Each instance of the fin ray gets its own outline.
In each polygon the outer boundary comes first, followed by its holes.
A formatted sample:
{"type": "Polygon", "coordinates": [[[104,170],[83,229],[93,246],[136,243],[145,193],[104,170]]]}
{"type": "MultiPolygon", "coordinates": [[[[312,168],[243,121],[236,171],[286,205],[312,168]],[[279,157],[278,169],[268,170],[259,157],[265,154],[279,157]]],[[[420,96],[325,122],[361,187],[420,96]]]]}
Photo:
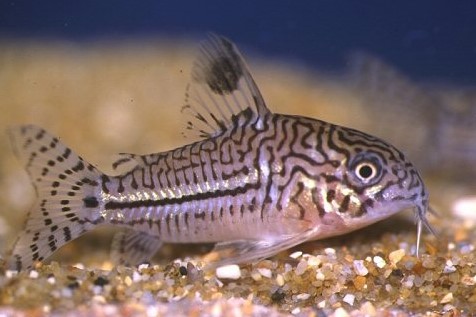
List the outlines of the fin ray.
{"type": "Polygon", "coordinates": [[[113,162],[112,167],[115,172],[124,173],[132,170],[137,167],[140,163],[138,159],[138,155],[130,153],[119,153],[114,156],[118,158],[113,162]]]}
{"type": "Polygon", "coordinates": [[[312,238],[318,230],[317,227],[309,229],[297,234],[284,236],[274,240],[237,240],[218,243],[209,255],[205,259],[208,263],[206,267],[210,269],[225,265],[234,264],[239,264],[245,262],[262,260],[283,251],[312,239],[312,238]]]}
{"type": "Polygon", "coordinates": [[[211,35],[208,41],[203,44],[192,69],[191,82],[187,88],[185,103],[181,111],[191,116],[191,120],[187,121],[186,133],[193,132],[204,138],[220,134],[233,124],[232,118],[250,107],[257,118],[269,112],[259,89],[250,73],[242,56],[234,44],[225,38],[217,35],[211,35]]]}
{"type": "Polygon", "coordinates": [[[100,174],[97,169],[85,161],[54,137],[41,128],[31,125],[8,129],[8,133],[15,152],[27,171],[31,179],[37,195],[37,199],[29,213],[23,231],[17,239],[7,257],[7,266],[11,269],[19,270],[31,267],[34,262],[44,260],[64,244],[91,229],[102,220],[99,213],[100,201],[96,198],[97,188],[97,180],[100,174]]]}
{"type": "Polygon", "coordinates": [[[150,235],[146,233],[128,229],[119,231],[114,237],[111,249],[111,258],[114,263],[125,265],[137,265],[149,261],[162,245],[162,241],[158,237],[150,235]]]}

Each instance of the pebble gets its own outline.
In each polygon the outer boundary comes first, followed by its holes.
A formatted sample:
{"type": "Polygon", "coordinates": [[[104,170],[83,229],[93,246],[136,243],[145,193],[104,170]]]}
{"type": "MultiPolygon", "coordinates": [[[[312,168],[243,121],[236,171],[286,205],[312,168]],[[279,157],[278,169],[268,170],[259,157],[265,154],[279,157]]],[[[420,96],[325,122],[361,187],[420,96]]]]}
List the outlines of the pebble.
{"type": "Polygon", "coordinates": [[[471,286],[475,285],[476,283],[476,275],[472,277],[466,275],[462,277],[461,281],[464,285],[471,286]]]}
{"type": "Polygon", "coordinates": [[[133,282],[136,283],[140,281],[141,281],[142,278],[140,273],[138,271],[134,271],[132,277],[133,282]]]}
{"type": "Polygon", "coordinates": [[[424,257],[422,260],[422,265],[423,267],[428,269],[432,269],[437,267],[437,263],[436,263],[434,258],[430,257],[424,257]]]}
{"type": "Polygon", "coordinates": [[[307,262],[308,262],[308,265],[311,266],[317,267],[318,266],[322,263],[321,262],[320,258],[319,258],[315,256],[310,256],[307,262]]]}
{"type": "Polygon", "coordinates": [[[61,296],[67,298],[71,298],[73,294],[73,293],[72,289],[66,287],[61,290],[61,296]]]}
{"type": "Polygon", "coordinates": [[[160,314],[159,308],[155,306],[149,306],[148,308],[147,306],[146,315],[148,317],[152,317],[159,316],[160,314]]]}
{"type": "Polygon", "coordinates": [[[147,269],[149,266],[149,264],[145,263],[141,264],[138,266],[138,271],[141,271],[147,269]]]}
{"type": "Polygon", "coordinates": [[[182,265],[182,266],[179,267],[179,272],[182,276],[186,276],[188,273],[188,271],[186,267],[182,265]]]}
{"type": "Polygon", "coordinates": [[[336,309],[334,313],[329,316],[336,317],[347,317],[351,316],[349,314],[344,308],[340,307],[336,309]]]}
{"type": "Polygon", "coordinates": [[[298,307],[294,308],[291,312],[291,314],[296,315],[300,313],[301,311],[302,310],[298,307]]]}
{"type": "Polygon", "coordinates": [[[291,264],[287,263],[285,263],[284,268],[284,273],[287,273],[292,271],[293,267],[291,264]]]}
{"type": "Polygon", "coordinates": [[[49,277],[47,278],[47,282],[52,285],[54,285],[56,282],[56,280],[54,276],[49,277]]]}
{"type": "Polygon", "coordinates": [[[73,265],[73,267],[80,270],[84,270],[85,268],[84,264],[80,263],[77,263],[73,265]]]}
{"type": "Polygon", "coordinates": [[[254,271],[252,272],[251,273],[251,277],[254,281],[258,281],[257,282],[262,280],[262,276],[258,271],[254,271]]]}
{"type": "Polygon", "coordinates": [[[379,268],[384,268],[386,264],[386,262],[382,257],[378,256],[374,256],[373,261],[375,265],[379,268]]]}
{"type": "Polygon", "coordinates": [[[325,280],[325,276],[322,272],[322,270],[321,272],[320,270],[316,272],[316,274],[315,279],[320,281],[324,281],[325,280]]]}
{"type": "Polygon", "coordinates": [[[389,258],[390,262],[392,265],[396,265],[404,256],[405,254],[405,250],[403,249],[399,249],[395,251],[393,251],[389,254],[389,258]]]}
{"type": "Polygon", "coordinates": [[[100,295],[102,292],[102,287],[95,285],[92,289],[92,293],[96,295],[100,295]]]}
{"type": "Polygon", "coordinates": [[[445,304],[450,302],[453,301],[453,294],[454,293],[450,292],[448,293],[442,298],[440,302],[441,304],[445,304]]]}
{"type": "Polygon", "coordinates": [[[227,265],[220,267],[219,266],[216,270],[216,275],[218,278],[227,279],[238,280],[241,276],[241,271],[238,265],[234,264],[232,265],[227,265]]]}
{"type": "Polygon", "coordinates": [[[92,302],[99,304],[106,304],[107,302],[104,296],[100,295],[94,295],[92,298],[92,302]]]}
{"type": "Polygon", "coordinates": [[[279,285],[277,286],[282,286],[286,283],[285,282],[284,278],[282,274],[278,274],[276,278],[276,283],[279,285]]]}
{"type": "Polygon", "coordinates": [[[295,272],[297,276],[304,274],[304,273],[308,267],[308,264],[306,260],[301,260],[296,267],[295,272]]]}
{"type": "Polygon", "coordinates": [[[326,255],[331,256],[335,256],[336,254],[336,250],[332,248],[326,248],[324,251],[326,255]]]}
{"type": "Polygon", "coordinates": [[[353,283],[355,287],[357,290],[361,290],[365,288],[366,286],[366,277],[362,276],[357,276],[353,281],[353,283]]]}
{"type": "Polygon", "coordinates": [[[451,313],[450,317],[451,316],[458,316],[455,314],[453,314],[455,310],[455,307],[454,306],[450,304],[446,304],[445,306],[444,304],[442,311],[445,312],[451,313]]]}
{"type": "Polygon", "coordinates": [[[402,283],[402,286],[409,289],[413,287],[414,283],[414,280],[415,276],[413,275],[408,276],[402,283]]]}
{"type": "Polygon", "coordinates": [[[369,272],[367,268],[365,267],[364,262],[363,260],[355,260],[353,263],[354,269],[357,275],[362,276],[366,276],[369,272]]]}
{"type": "Polygon", "coordinates": [[[360,309],[361,313],[365,316],[372,317],[377,315],[377,313],[376,309],[372,303],[368,301],[367,301],[363,303],[360,309]]]}
{"type": "Polygon", "coordinates": [[[458,199],[453,203],[452,208],[451,208],[454,215],[464,219],[467,219],[476,220],[476,196],[466,196],[458,199]]]}
{"type": "Polygon", "coordinates": [[[268,278],[272,278],[272,271],[270,269],[266,268],[258,268],[258,272],[263,276],[268,278]]]}
{"type": "Polygon", "coordinates": [[[300,293],[302,294],[298,294],[296,297],[297,300],[306,300],[310,298],[311,296],[310,294],[306,293],[300,293]]]}
{"type": "Polygon", "coordinates": [[[49,314],[51,311],[51,306],[46,304],[47,305],[43,305],[41,308],[41,311],[47,314],[49,314]]]}
{"type": "Polygon", "coordinates": [[[296,251],[289,255],[290,258],[296,259],[300,257],[301,255],[302,257],[303,252],[301,251],[296,251]]]}
{"type": "Polygon", "coordinates": [[[355,295],[351,294],[347,294],[343,297],[343,301],[352,306],[353,306],[355,299],[355,295]]]}
{"type": "Polygon", "coordinates": [[[474,251],[475,248],[474,247],[472,244],[466,244],[461,247],[460,252],[463,254],[468,254],[474,251]]]}
{"type": "Polygon", "coordinates": [[[38,278],[39,274],[38,271],[34,270],[32,270],[31,272],[30,270],[29,276],[31,279],[35,279],[38,278]]]}
{"type": "Polygon", "coordinates": [[[443,270],[443,273],[448,274],[448,273],[452,273],[456,271],[456,268],[453,263],[449,258],[446,262],[445,266],[443,270]]]}

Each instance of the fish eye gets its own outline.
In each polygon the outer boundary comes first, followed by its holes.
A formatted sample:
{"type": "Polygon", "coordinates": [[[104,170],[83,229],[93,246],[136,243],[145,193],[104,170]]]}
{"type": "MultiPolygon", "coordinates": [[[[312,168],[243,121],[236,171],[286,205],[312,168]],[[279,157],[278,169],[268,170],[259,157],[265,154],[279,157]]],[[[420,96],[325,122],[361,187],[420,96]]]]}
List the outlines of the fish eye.
{"type": "Polygon", "coordinates": [[[377,155],[373,153],[360,153],[349,163],[350,174],[352,175],[351,179],[358,184],[363,185],[370,185],[374,184],[379,181],[383,174],[382,169],[382,163],[381,158],[377,155]]]}
{"type": "Polygon", "coordinates": [[[377,172],[377,169],[373,162],[360,162],[355,168],[354,172],[357,177],[362,181],[366,183],[376,176],[377,172]]]}

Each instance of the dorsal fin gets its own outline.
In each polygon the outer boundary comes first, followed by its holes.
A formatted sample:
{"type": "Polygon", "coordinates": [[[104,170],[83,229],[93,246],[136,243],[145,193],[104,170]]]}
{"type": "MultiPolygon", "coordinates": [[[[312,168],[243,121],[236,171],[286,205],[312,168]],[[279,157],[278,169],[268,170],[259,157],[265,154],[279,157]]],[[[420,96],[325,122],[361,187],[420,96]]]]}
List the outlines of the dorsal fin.
{"type": "Polygon", "coordinates": [[[116,159],[113,163],[112,166],[113,170],[116,172],[124,173],[132,170],[139,165],[140,165],[139,158],[138,160],[139,155],[134,154],[130,153],[119,153],[115,155],[116,159]]]}
{"type": "Polygon", "coordinates": [[[194,64],[191,76],[191,81],[187,88],[184,105],[181,110],[191,115],[192,119],[186,122],[186,133],[192,132],[204,138],[214,136],[223,132],[232,125],[232,118],[248,108],[250,108],[257,117],[262,117],[269,111],[260,92],[247,67],[244,60],[235,45],[226,38],[215,35],[210,35],[209,39],[202,44],[199,55],[194,64]]]}

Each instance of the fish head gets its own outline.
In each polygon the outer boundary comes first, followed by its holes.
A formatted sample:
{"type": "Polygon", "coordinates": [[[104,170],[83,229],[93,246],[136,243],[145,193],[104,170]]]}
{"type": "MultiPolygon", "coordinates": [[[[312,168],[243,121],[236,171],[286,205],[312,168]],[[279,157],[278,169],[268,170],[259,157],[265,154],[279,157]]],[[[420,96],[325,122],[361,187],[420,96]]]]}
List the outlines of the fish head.
{"type": "Polygon", "coordinates": [[[347,228],[357,229],[386,218],[404,209],[413,208],[418,224],[418,234],[420,234],[422,224],[432,231],[426,219],[426,214],[429,207],[429,199],[428,192],[422,179],[414,165],[407,159],[403,153],[390,144],[380,139],[352,129],[343,129],[337,133],[339,140],[334,142],[337,149],[346,149],[342,151],[337,151],[340,163],[335,176],[339,181],[334,182],[332,186],[333,194],[330,200],[328,195],[326,203],[332,205],[323,209],[327,211],[333,209],[341,218],[347,228]]]}

